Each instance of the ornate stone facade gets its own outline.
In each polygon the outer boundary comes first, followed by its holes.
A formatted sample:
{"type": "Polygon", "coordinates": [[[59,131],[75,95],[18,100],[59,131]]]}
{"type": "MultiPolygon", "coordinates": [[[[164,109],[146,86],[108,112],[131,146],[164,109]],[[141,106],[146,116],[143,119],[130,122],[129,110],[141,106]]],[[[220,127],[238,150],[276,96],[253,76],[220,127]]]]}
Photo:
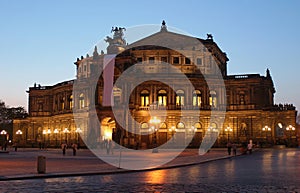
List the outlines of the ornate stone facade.
{"type": "Polygon", "coordinates": [[[208,39],[196,38],[201,44],[197,46],[186,46],[177,50],[168,48],[187,42],[195,38],[175,33],[168,31],[164,22],[161,31],[127,46],[123,36],[123,28],[113,28],[114,36],[105,40],[109,43],[107,54],[99,53],[96,46],[92,56],[82,57],[75,62],[77,70],[77,79],[60,83],[53,86],[45,86],[35,85],[29,88],[29,118],[14,120],[14,132],[20,129],[24,132],[20,140],[23,145],[34,146],[41,144],[57,146],[62,142],[84,144],[84,142],[96,145],[106,139],[112,139],[129,147],[152,148],[154,143],[161,144],[172,139],[193,147],[199,146],[206,132],[215,132],[219,136],[214,146],[224,146],[228,140],[238,142],[246,142],[250,140],[266,144],[286,144],[291,145],[297,142],[296,133],[291,127],[296,127],[296,111],[294,105],[274,105],[274,96],[275,90],[269,70],[267,70],[266,75],[255,74],[227,75],[227,56],[213,40],[212,35],[208,34],[208,39]],[[98,73],[104,69],[104,59],[110,54],[117,54],[114,61],[113,78],[114,84],[128,68],[137,63],[143,64],[135,69],[145,77],[149,77],[159,74],[167,80],[171,80],[180,89],[174,90],[168,85],[159,81],[151,80],[143,82],[134,88],[133,83],[139,80],[127,78],[121,88],[113,87],[113,103],[122,108],[124,103],[128,103],[129,110],[127,114],[120,108],[116,108],[116,112],[109,106],[104,105],[104,75],[98,73]],[[185,74],[195,89],[191,91],[183,82],[172,79],[172,75],[164,69],[162,63],[168,63],[185,74]],[[215,117],[215,122],[211,122],[211,110],[217,111],[226,111],[224,122],[218,122],[218,117],[215,117]],[[214,82],[219,70],[223,79],[225,87],[215,84],[208,86],[208,82],[214,82]],[[116,116],[121,116],[130,131],[124,131],[116,120],[116,116]],[[160,121],[151,134],[148,133],[152,129],[153,112],[160,121]],[[129,101],[124,96],[125,92],[130,92],[129,101]],[[159,46],[163,42],[170,45],[165,47],[159,46]],[[88,82],[97,82],[95,88],[88,82]],[[76,91],[73,90],[74,82],[76,82],[76,91]],[[183,109],[186,117],[181,116],[183,109]],[[133,116],[134,122],[127,117],[133,116]],[[73,116],[77,116],[76,125],[73,116]],[[75,109],[77,114],[72,114],[75,109]]]}

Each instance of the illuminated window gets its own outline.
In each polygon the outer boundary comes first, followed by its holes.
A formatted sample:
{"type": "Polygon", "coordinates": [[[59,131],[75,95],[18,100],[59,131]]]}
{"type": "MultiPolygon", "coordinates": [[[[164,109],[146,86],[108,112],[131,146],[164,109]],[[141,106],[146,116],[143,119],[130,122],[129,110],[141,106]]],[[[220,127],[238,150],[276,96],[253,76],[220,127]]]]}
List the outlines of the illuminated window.
{"type": "Polygon", "coordinates": [[[180,90],[176,91],[176,105],[179,106],[183,106],[184,104],[184,91],[183,90],[180,90]]]}
{"type": "Polygon", "coordinates": [[[84,95],[82,92],[79,97],[79,109],[81,109],[85,107],[84,95]]]}
{"type": "Polygon", "coordinates": [[[166,106],[167,104],[167,92],[164,90],[159,90],[158,95],[158,105],[162,106],[166,106]]]}
{"type": "Polygon", "coordinates": [[[211,91],[210,94],[209,98],[209,102],[210,106],[215,108],[216,106],[217,108],[217,95],[215,91],[211,91]]]}
{"type": "Polygon", "coordinates": [[[70,95],[69,98],[69,109],[72,110],[73,108],[73,95],[70,95]]]}
{"type": "Polygon", "coordinates": [[[145,90],[143,90],[140,95],[141,102],[141,106],[149,106],[149,91],[145,90]]]}
{"type": "Polygon", "coordinates": [[[196,89],[193,93],[193,106],[196,107],[201,107],[202,100],[202,96],[201,91],[197,90],[196,89]]]}
{"type": "Polygon", "coordinates": [[[114,87],[113,89],[114,103],[115,104],[120,104],[121,100],[121,95],[122,93],[120,88],[114,87]]]}
{"type": "Polygon", "coordinates": [[[142,123],[141,126],[141,128],[145,129],[149,128],[148,123],[142,123]]]}
{"type": "Polygon", "coordinates": [[[64,110],[65,108],[65,97],[62,97],[60,102],[61,104],[61,110],[64,110]]]}
{"type": "Polygon", "coordinates": [[[180,122],[177,124],[177,128],[180,129],[184,129],[185,127],[184,123],[180,122]]]}

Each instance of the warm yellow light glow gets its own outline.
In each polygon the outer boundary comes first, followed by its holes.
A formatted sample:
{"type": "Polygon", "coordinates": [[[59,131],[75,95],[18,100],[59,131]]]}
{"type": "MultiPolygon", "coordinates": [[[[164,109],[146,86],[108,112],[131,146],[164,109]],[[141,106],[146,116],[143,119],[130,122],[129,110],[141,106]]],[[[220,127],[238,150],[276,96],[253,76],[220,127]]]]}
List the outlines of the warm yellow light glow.
{"type": "Polygon", "coordinates": [[[290,125],[287,127],[286,128],[287,131],[292,130],[294,131],[295,129],[296,128],[291,125],[290,125]]]}
{"type": "Polygon", "coordinates": [[[54,133],[58,134],[56,133],[59,133],[58,129],[56,129],[55,128],[54,133]]]}
{"type": "Polygon", "coordinates": [[[65,133],[69,133],[70,131],[69,132],[68,128],[66,128],[62,131],[65,133]]]}
{"type": "Polygon", "coordinates": [[[104,135],[105,139],[110,139],[111,141],[112,137],[112,133],[107,130],[105,132],[104,130],[104,135]]]}
{"type": "Polygon", "coordinates": [[[16,131],[17,136],[18,135],[22,135],[22,131],[21,130],[17,130],[19,131],[16,131]]]}

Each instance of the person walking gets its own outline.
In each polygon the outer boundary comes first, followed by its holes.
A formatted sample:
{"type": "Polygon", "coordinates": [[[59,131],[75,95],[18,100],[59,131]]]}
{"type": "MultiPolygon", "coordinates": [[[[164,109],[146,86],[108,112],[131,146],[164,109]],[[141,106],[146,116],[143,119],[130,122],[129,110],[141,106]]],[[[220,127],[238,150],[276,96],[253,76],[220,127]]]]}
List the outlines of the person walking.
{"type": "Polygon", "coordinates": [[[249,154],[252,154],[252,145],[253,147],[252,143],[249,143],[247,147],[247,149],[249,152],[249,154]]]}
{"type": "Polygon", "coordinates": [[[61,146],[63,155],[65,156],[67,147],[67,144],[65,143],[64,142],[61,146]]]}
{"type": "Polygon", "coordinates": [[[77,144],[73,143],[72,146],[73,152],[73,156],[76,156],[77,146],[77,144]]]}
{"type": "MultiPolygon", "coordinates": [[[[113,153],[113,151],[114,145],[112,141],[113,140],[109,140],[108,144],[109,148],[109,152],[111,152],[112,155],[113,153]]],[[[110,153],[108,153],[108,154],[109,154],[110,153]]]]}
{"type": "Polygon", "coordinates": [[[233,155],[236,156],[237,150],[237,146],[234,142],[232,146],[233,151],[233,155]]]}
{"type": "Polygon", "coordinates": [[[231,155],[231,151],[232,145],[229,141],[227,144],[227,147],[228,155],[231,155]]]}

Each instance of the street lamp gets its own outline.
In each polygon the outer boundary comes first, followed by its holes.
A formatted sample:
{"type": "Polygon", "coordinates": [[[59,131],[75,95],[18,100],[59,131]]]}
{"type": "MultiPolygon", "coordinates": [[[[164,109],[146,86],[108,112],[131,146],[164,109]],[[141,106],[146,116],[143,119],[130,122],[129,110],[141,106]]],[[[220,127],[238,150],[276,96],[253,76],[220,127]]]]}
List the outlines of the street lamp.
{"type": "Polygon", "coordinates": [[[48,145],[50,145],[50,137],[51,131],[49,127],[47,131],[48,137],[48,145]]]}
{"type": "Polygon", "coordinates": [[[69,128],[65,128],[63,131],[64,134],[65,132],[65,140],[67,144],[67,134],[71,132],[67,129],[69,128]]]}
{"type": "Polygon", "coordinates": [[[267,139],[268,135],[268,132],[271,132],[271,128],[266,125],[266,126],[262,128],[262,131],[265,132],[266,136],[266,142],[268,142],[268,137],[267,139]]]}
{"type": "Polygon", "coordinates": [[[20,141],[21,135],[23,134],[21,130],[20,129],[16,131],[17,143],[16,141],[15,147],[15,151],[17,151],[17,147],[20,141]]]}
{"type": "Polygon", "coordinates": [[[57,136],[59,132],[57,128],[55,130],[54,128],[55,138],[56,143],[55,146],[57,147],[58,146],[57,141],[57,136]]]}
{"type": "Polygon", "coordinates": [[[175,133],[177,130],[175,126],[171,126],[173,127],[169,128],[169,132],[171,132],[172,143],[174,144],[175,140],[175,133]]]}
{"type": "Polygon", "coordinates": [[[154,117],[150,119],[150,124],[151,124],[155,125],[151,128],[154,130],[153,143],[153,148],[152,153],[158,153],[157,144],[157,137],[158,127],[157,127],[161,122],[161,120],[156,117],[154,117]]]}
{"type": "Polygon", "coordinates": [[[45,148],[45,142],[47,131],[45,130],[44,129],[42,135],[43,133],[43,148],[45,148]]]}
{"type": "Polygon", "coordinates": [[[232,128],[228,126],[229,127],[225,128],[225,132],[227,133],[227,142],[229,142],[230,136],[230,132],[233,132],[233,129],[232,128]]]}
{"type": "Polygon", "coordinates": [[[7,146],[6,142],[6,138],[5,138],[7,134],[8,133],[4,130],[3,129],[0,133],[2,136],[3,134],[3,141],[2,150],[6,151],[6,146],[7,146]]]}
{"type": "Polygon", "coordinates": [[[76,132],[77,136],[77,144],[79,148],[80,134],[81,132],[82,134],[82,132],[81,128],[77,128],[75,132],[76,132]]]}
{"type": "Polygon", "coordinates": [[[291,126],[293,125],[288,125],[290,126],[286,127],[286,130],[289,135],[289,140],[291,144],[292,138],[292,132],[295,131],[295,127],[291,126]]]}

